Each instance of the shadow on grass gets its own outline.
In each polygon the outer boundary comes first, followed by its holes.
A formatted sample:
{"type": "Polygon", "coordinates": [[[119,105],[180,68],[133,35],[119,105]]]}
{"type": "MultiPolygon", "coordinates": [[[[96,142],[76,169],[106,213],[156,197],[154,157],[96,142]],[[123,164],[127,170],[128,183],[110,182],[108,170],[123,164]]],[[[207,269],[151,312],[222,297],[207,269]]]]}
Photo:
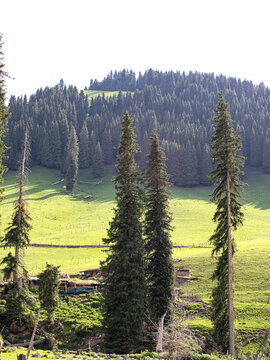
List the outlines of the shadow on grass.
{"type": "MultiPolygon", "coordinates": [[[[244,186],[243,199],[243,206],[248,205],[252,206],[257,209],[264,210],[270,209],[270,174],[264,174],[260,168],[256,168],[248,166],[244,170],[245,174],[242,181],[248,184],[248,186],[244,186]]],[[[204,201],[210,204],[212,203],[210,196],[213,190],[213,186],[182,187],[174,186],[170,188],[174,199],[183,200],[193,200],[204,201]]]]}
{"type": "MultiPolygon", "coordinates": [[[[35,198],[31,198],[31,195],[45,190],[43,186],[38,185],[36,186],[32,186],[26,190],[24,192],[26,201],[33,201],[40,200],[44,200],[57,195],[61,195],[61,193],[56,191],[53,192],[46,195],[35,198]]],[[[5,202],[5,204],[8,204],[12,203],[17,200],[19,194],[16,185],[15,187],[16,189],[17,190],[12,193],[7,195],[4,195],[4,199],[6,200],[13,199],[13,201],[5,202]]]]}
{"type": "Polygon", "coordinates": [[[213,190],[213,187],[209,186],[186,187],[184,187],[172,186],[170,189],[172,195],[171,198],[174,199],[181,200],[193,200],[204,201],[210,204],[211,202],[210,195],[213,190]]]}
{"type": "MultiPolygon", "coordinates": [[[[69,196],[72,201],[79,201],[88,202],[95,201],[102,203],[115,200],[115,191],[112,179],[116,174],[115,168],[111,166],[105,169],[106,174],[101,185],[89,185],[78,184],[73,195],[68,194],[63,188],[63,183],[54,186],[53,188],[50,184],[60,178],[61,174],[56,170],[39,167],[34,167],[32,171],[29,175],[29,179],[28,184],[29,188],[25,191],[26,199],[30,201],[45,200],[53,197],[57,195],[62,196],[64,195],[69,196]],[[45,191],[50,191],[46,195],[33,198],[31,195],[45,191]],[[87,195],[93,195],[92,200],[87,200],[83,198],[87,195]]],[[[250,205],[257,209],[264,210],[270,209],[270,174],[263,174],[261,169],[248,166],[244,169],[244,176],[243,181],[250,185],[244,188],[243,198],[245,199],[244,205],[250,205]]],[[[183,200],[190,200],[203,201],[208,204],[212,204],[210,196],[213,190],[213,186],[182,187],[172,186],[170,190],[172,194],[172,199],[183,200]]],[[[4,182],[4,188],[8,191],[13,191],[9,194],[3,196],[5,200],[13,199],[14,201],[17,197],[17,181],[15,172],[11,172],[7,175],[6,184],[4,182]]],[[[93,177],[90,169],[80,170],[78,180],[89,181],[97,181],[93,177]]],[[[4,203],[13,203],[13,201],[4,203]]]]}
{"type": "Polygon", "coordinates": [[[245,186],[244,191],[243,197],[245,201],[244,205],[250,205],[258,209],[262,210],[266,210],[270,209],[270,174],[264,174],[260,168],[256,168],[248,166],[243,170],[245,174],[242,181],[248,184],[248,186],[245,186]]]}

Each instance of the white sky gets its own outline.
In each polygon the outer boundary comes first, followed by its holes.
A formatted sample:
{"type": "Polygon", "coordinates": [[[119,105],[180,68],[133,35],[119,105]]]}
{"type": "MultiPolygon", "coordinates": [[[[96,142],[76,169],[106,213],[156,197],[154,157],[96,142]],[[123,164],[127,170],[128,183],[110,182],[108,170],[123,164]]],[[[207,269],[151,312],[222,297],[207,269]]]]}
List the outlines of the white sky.
{"type": "Polygon", "coordinates": [[[1,0],[0,32],[3,36],[4,42],[3,46],[5,69],[15,80],[6,80],[8,94],[21,95],[34,93],[38,88],[57,84],[62,77],[66,84],[74,84],[80,89],[88,86],[91,77],[100,80],[112,70],[132,69],[137,72],[148,69],[211,72],[253,81],[256,85],[263,82],[270,87],[270,0],[264,0],[98,0],[1,0]]]}

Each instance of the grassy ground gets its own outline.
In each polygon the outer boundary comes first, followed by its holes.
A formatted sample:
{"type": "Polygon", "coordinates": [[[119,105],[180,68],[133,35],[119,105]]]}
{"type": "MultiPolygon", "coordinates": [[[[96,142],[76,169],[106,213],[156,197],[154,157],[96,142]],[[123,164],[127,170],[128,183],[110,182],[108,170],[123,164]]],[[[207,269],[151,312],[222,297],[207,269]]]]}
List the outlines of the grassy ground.
{"type": "MultiPolygon", "coordinates": [[[[107,168],[102,184],[97,185],[91,184],[83,185],[79,183],[73,195],[67,195],[62,184],[50,186],[61,177],[58,171],[35,167],[29,177],[29,184],[25,187],[30,211],[32,216],[33,229],[31,233],[32,243],[67,245],[82,244],[102,244],[102,238],[106,236],[106,229],[113,215],[114,199],[114,187],[111,181],[113,173],[113,168],[107,168]],[[82,198],[89,193],[94,197],[89,201],[82,198]]],[[[234,258],[235,274],[234,288],[235,292],[236,324],[238,329],[250,331],[269,328],[270,324],[270,194],[270,177],[253,168],[248,168],[245,179],[249,184],[245,192],[246,202],[244,206],[245,220],[244,225],[234,234],[238,250],[234,258]]],[[[187,188],[179,188],[173,187],[170,207],[173,217],[174,231],[172,235],[174,245],[190,246],[186,248],[174,249],[174,258],[178,257],[183,260],[179,265],[191,269],[193,278],[198,278],[198,281],[191,281],[182,289],[187,296],[195,295],[204,302],[209,302],[213,285],[210,278],[215,266],[215,259],[211,258],[211,251],[208,240],[214,229],[212,218],[215,207],[209,200],[211,189],[207,187],[187,188]]],[[[61,270],[72,274],[84,269],[97,266],[102,259],[106,256],[102,249],[36,248],[29,247],[26,252],[26,264],[31,274],[38,274],[45,266],[46,262],[61,266],[61,270]]],[[[0,232],[2,236],[13,211],[13,203],[17,196],[16,180],[15,173],[9,172],[5,177],[5,198],[0,207],[2,221],[0,232]]],[[[201,316],[194,320],[193,324],[197,329],[209,331],[211,324],[209,317],[201,316]]],[[[89,170],[80,172],[79,180],[94,181],[89,170]]],[[[0,258],[7,250],[0,249],[0,258]]]]}
{"type": "MultiPolygon", "coordinates": [[[[99,96],[103,96],[104,93],[105,98],[111,97],[113,96],[117,96],[119,92],[120,91],[111,91],[93,90],[84,90],[84,94],[86,94],[87,95],[89,99],[98,97],[99,96]]],[[[127,93],[123,91],[122,93],[123,95],[127,93]]]]}
{"type": "MultiPolygon", "coordinates": [[[[113,173],[113,168],[107,168],[102,184],[96,185],[86,185],[78,184],[74,195],[67,195],[63,187],[63,183],[53,186],[49,185],[61,177],[58,171],[39,167],[35,167],[29,175],[29,184],[25,187],[26,195],[33,220],[33,229],[31,235],[32,243],[65,245],[78,244],[102,244],[102,238],[106,236],[106,229],[113,215],[114,199],[114,186],[111,180],[113,173]],[[90,194],[94,197],[90,200],[84,200],[83,197],[90,194]]],[[[173,217],[174,231],[172,235],[172,240],[175,245],[192,246],[209,246],[208,240],[214,229],[212,218],[215,207],[209,202],[210,187],[187,188],[179,188],[173,187],[170,206],[173,217]]],[[[270,194],[268,190],[270,185],[270,176],[264,175],[254,169],[248,169],[247,181],[251,184],[246,190],[245,196],[247,200],[244,207],[245,219],[244,225],[234,234],[237,241],[244,241],[270,237],[270,194]]],[[[2,219],[0,230],[2,234],[10,219],[13,209],[13,203],[17,196],[16,177],[14,172],[9,172],[5,177],[5,198],[0,207],[0,212],[2,219]]],[[[80,171],[79,180],[95,182],[89,170],[80,171]]]]}

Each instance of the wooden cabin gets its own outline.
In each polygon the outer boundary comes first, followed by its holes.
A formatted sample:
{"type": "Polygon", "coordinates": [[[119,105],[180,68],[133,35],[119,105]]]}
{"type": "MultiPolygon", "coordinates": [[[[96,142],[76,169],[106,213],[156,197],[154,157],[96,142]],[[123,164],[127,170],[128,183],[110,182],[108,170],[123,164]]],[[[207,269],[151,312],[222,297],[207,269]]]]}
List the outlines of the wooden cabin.
{"type": "Polygon", "coordinates": [[[176,269],[176,277],[179,279],[186,279],[186,280],[190,279],[191,274],[191,270],[189,269],[176,269]]]}
{"type": "Polygon", "coordinates": [[[81,282],[74,282],[67,279],[61,279],[60,288],[60,295],[64,295],[65,294],[69,295],[73,295],[81,293],[92,293],[99,292],[101,288],[101,284],[97,281],[93,280],[88,280],[81,282]]]}
{"type": "Polygon", "coordinates": [[[101,269],[99,268],[94,268],[92,269],[91,269],[80,271],[81,276],[84,277],[88,278],[95,277],[99,274],[101,273],[101,269]]]}
{"type": "Polygon", "coordinates": [[[39,284],[39,278],[35,276],[30,276],[28,281],[28,285],[31,287],[35,287],[37,288],[39,284]]]}

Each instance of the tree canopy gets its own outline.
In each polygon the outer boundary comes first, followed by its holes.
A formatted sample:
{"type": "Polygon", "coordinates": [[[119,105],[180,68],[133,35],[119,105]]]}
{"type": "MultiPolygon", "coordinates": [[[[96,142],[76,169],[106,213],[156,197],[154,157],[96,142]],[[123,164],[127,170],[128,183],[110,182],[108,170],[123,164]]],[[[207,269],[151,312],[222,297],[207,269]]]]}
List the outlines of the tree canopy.
{"type": "Polygon", "coordinates": [[[107,276],[104,286],[104,321],[105,329],[104,348],[107,352],[124,353],[140,350],[143,339],[142,326],[145,314],[145,299],[146,293],[145,270],[143,232],[141,219],[143,208],[139,174],[134,156],[140,150],[136,142],[134,130],[132,126],[133,120],[127,112],[123,118],[121,129],[121,138],[118,150],[117,169],[119,174],[115,177],[116,199],[116,206],[113,219],[110,223],[107,236],[104,240],[105,244],[109,245],[108,257],[103,265],[103,271],[107,276]]]}
{"type": "Polygon", "coordinates": [[[247,158],[246,163],[254,166],[263,167],[263,171],[268,172],[270,160],[269,156],[270,102],[270,90],[262,84],[255,86],[252,82],[208,74],[193,72],[188,73],[155,71],[150,69],[136,77],[134,72],[126,70],[109,74],[106,78],[99,82],[91,81],[90,89],[102,91],[119,91],[118,95],[107,97],[101,94],[89,100],[86,92],[80,91],[74,86],[66,86],[63,82],[55,87],[40,89],[28,98],[11,96],[9,105],[12,115],[9,121],[6,143],[11,148],[8,152],[9,160],[4,163],[11,169],[15,169],[22,144],[23,135],[26,127],[30,130],[32,161],[36,164],[56,168],[61,168],[65,158],[65,150],[71,126],[75,128],[76,134],[79,140],[79,166],[83,168],[92,165],[96,147],[99,142],[105,164],[112,165],[116,163],[116,149],[119,143],[121,116],[127,110],[133,114],[137,140],[143,152],[136,158],[144,171],[148,152],[145,141],[154,129],[158,131],[166,156],[168,172],[171,176],[170,181],[178,186],[208,184],[209,180],[207,174],[211,168],[211,155],[209,149],[213,133],[212,118],[218,91],[221,90],[230,105],[230,111],[234,124],[235,133],[241,136],[243,146],[241,153],[247,158]]]}

